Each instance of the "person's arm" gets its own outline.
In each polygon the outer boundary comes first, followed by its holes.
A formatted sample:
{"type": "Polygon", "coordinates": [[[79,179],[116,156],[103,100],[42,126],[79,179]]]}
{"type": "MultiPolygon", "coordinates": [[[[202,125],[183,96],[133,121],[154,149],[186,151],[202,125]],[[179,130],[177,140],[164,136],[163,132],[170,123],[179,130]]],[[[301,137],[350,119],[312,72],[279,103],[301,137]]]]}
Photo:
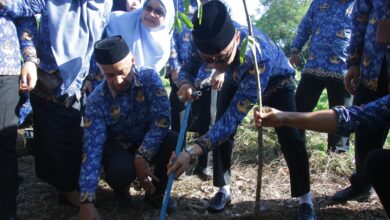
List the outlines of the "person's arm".
{"type": "Polygon", "coordinates": [[[350,44],[347,50],[347,66],[348,70],[346,75],[344,79],[344,85],[346,90],[351,94],[355,94],[356,89],[359,84],[360,69],[360,65],[364,44],[365,37],[370,14],[372,7],[371,3],[366,0],[356,0],[352,13],[352,24],[350,44]]]}
{"type": "Polygon", "coordinates": [[[170,56],[168,60],[169,65],[169,69],[167,72],[167,77],[171,77],[173,83],[177,84],[178,77],[178,73],[180,69],[180,64],[177,49],[176,43],[178,35],[175,30],[175,32],[171,39],[171,43],[170,56]]]}
{"type": "Polygon", "coordinates": [[[27,17],[33,16],[37,14],[41,14],[45,8],[46,4],[45,5],[45,0],[1,0],[1,1],[0,6],[2,10],[2,14],[6,16],[14,18],[27,17]],[[3,8],[2,9],[1,6],[1,4],[3,4],[3,8]]]}
{"type": "Polygon", "coordinates": [[[352,106],[347,108],[342,106],[337,106],[332,109],[313,112],[285,112],[275,109],[267,107],[264,107],[260,113],[256,108],[254,112],[254,118],[256,126],[272,127],[287,126],[302,129],[314,130],[319,132],[334,133],[345,136],[347,136],[351,133],[368,131],[373,129],[382,128],[390,125],[390,95],[386,96],[362,106],[352,106]]]}
{"type": "Polygon", "coordinates": [[[192,43],[189,49],[192,52],[189,52],[191,55],[188,61],[181,67],[178,78],[178,89],[179,87],[178,95],[180,100],[182,101],[193,100],[192,93],[195,89],[194,85],[195,81],[195,77],[197,74],[203,62],[198,53],[195,45],[192,43]]]}
{"type": "Polygon", "coordinates": [[[313,19],[315,15],[314,13],[315,3],[316,5],[316,0],[311,3],[311,4],[308,10],[299,25],[297,31],[297,33],[291,45],[291,54],[290,61],[291,65],[295,68],[297,65],[299,61],[299,54],[309,38],[312,33],[313,25],[313,19]]]}
{"type": "Polygon", "coordinates": [[[311,4],[308,10],[299,25],[297,31],[297,33],[293,41],[291,47],[293,53],[294,51],[298,53],[302,50],[303,46],[305,45],[309,38],[312,33],[313,25],[313,20],[315,15],[314,11],[316,2],[318,1],[314,0],[311,4]]]}
{"type": "Polygon", "coordinates": [[[37,23],[35,18],[36,17],[32,16],[30,17],[15,19],[15,23],[17,28],[21,50],[22,57],[24,62],[21,72],[20,83],[20,91],[30,91],[35,87],[37,79],[37,69],[39,65],[40,60],[39,60],[35,44],[37,33],[37,23]]]}
{"type": "Polygon", "coordinates": [[[162,142],[168,131],[171,123],[171,113],[170,106],[167,94],[160,78],[156,72],[150,69],[145,71],[152,71],[146,75],[150,76],[142,83],[146,86],[145,91],[146,100],[150,103],[151,124],[150,123],[149,129],[145,135],[142,143],[138,151],[143,155],[150,161],[158,151],[162,142]]]}
{"type": "Polygon", "coordinates": [[[372,9],[371,1],[365,0],[357,0],[354,5],[351,18],[352,24],[350,44],[347,50],[348,57],[347,64],[348,68],[352,66],[359,66],[362,54],[367,27],[369,20],[370,13],[372,9]]]}
{"type": "Polygon", "coordinates": [[[146,101],[150,103],[150,107],[149,114],[151,114],[151,123],[147,132],[144,137],[141,145],[137,151],[134,162],[137,177],[142,187],[149,193],[154,193],[155,187],[151,179],[152,179],[158,182],[159,180],[151,171],[147,162],[150,162],[158,151],[163,140],[166,136],[171,123],[170,112],[171,114],[168,96],[160,78],[155,70],[146,70],[151,72],[144,75],[149,77],[144,81],[146,101]]]}
{"type": "Polygon", "coordinates": [[[321,132],[331,133],[335,133],[337,129],[338,121],[337,113],[333,110],[325,110],[314,112],[288,112],[280,111],[274,108],[264,107],[261,112],[257,109],[255,109],[254,114],[254,118],[256,126],[258,127],[262,126],[267,127],[276,127],[285,126],[292,127],[300,129],[306,129],[321,132]]]}
{"type": "MultiPolygon", "coordinates": [[[[235,80],[242,79],[239,83],[239,87],[234,96],[228,108],[209,131],[204,135],[197,139],[191,148],[191,153],[194,156],[199,156],[211,150],[215,147],[223,143],[236,129],[253,106],[257,101],[257,89],[255,72],[251,53],[248,49],[245,59],[244,64],[240,66],[238,71],[230,76],[235,80]]],[[[187,151],[183,151],[177,158],[175,154],[172,155],[170,162],[168,165],[168,175],[176,171],[176,176],[180,176],[189,166],[190,160],[191,157],[187,151]],[[172,162],[176,160],[175,164],[172,162]]],[[[262,70],[265,70],[260,74],[262,90],[264,91],[269,80],[271,68],[269,66],[269,62],[266,62],[272,54],[267,53],[263,51],[264,54],[257,53],[257,59],[262,70]]]]}
{"type": "Polygon", "coordinates": [[[79,186],[80,184],[80,199],[81,209],[83,206],[83,204],[89,204],[94,202],[96,189],[97,188],[102,156],[103,149],[103,145],[106,139],[107,131],[106,124],[104,118],[104,114],[99,104],[96,100],[93,100],[93,96],[88,96],[88,103],[85,110],[85,114],[83,124],[84,129],[83,146],[83,155],[80,173],[79,186]]]}

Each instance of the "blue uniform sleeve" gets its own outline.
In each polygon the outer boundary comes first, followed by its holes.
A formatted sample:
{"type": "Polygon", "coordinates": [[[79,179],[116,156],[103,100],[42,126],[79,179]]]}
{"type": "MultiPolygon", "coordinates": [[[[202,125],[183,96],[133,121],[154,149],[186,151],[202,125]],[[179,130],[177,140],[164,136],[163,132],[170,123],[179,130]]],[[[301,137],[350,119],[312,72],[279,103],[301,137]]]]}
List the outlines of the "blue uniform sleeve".
{"type": "Polygon", "coordinates": [[[368,0],[357,0],[354,6],[352,14],[352,27],[351,34],[350,45],[347,52],[348,53],[347,64],[348,67],[353,66],[359,66],[361,58],[364,45],[365,36],[369,19],[369,15],[372,8],[371,2],[370,4],[368,0]]]}
{"type": "Polygon", "coordinates": [[[180,70],[178,81],[179,89],[183,84],[188,83],[194,85],[195,77],[197,74],[203,62],[200,57],[198,53],[194,44],[192,43],[190,47],[189,46],[190,54],[189,61],[184,64],[180,70]]]}
{"type": "Polygon", "coordinates": [[[314,5],[316,1],[313,1],[310,6],[308,10],[298,27],[296,36],[295,37],[291,46],[291,51],[294,52],[300,52],[308,40],[312,32],[313,20],[313,11],[314,5]]]}
{"type": "Polygon", "coordinates": [[[37,24],[36,20],[34,16],[30,16],[32,17],[27,17],[23,18],[15,19],[15,23],[18,31],[19,40],[21,49],[21,53],[24,61],[35,61],[33,60],[37,58],[37,53],[35,45],[36,45],[37,29],[37,24]]]}
{"type": "Polygon", "coordinates": [[[179,57],[178,59],[178,54],[176,46],[176,39],[177,35],[175,32],[173,36],[171,39],[171,43],[170,56],[168,60],[169,66],[169,72],[176,71],[174,70],[179,70],[180,66],[179,57]]]}
{"type": "MultiPolygon", "coordinates": [[[[104,115],[103,111],[98,104],[92,102],[91,104],[87,104],[85,112],[84,121],[83,156],[80,174],[79,184],[80,184],[80,193],[81,198],[88,198],[92,201],[95,197],[95,192],[98,184],[99,174],[101,163],[104,141],[105,143],[107,132],[107,127],[104,119],[104,115]]],[[[90,96],[89,100],[94,96],[90,96]]]]}
{"type": "Polygon", "coordinates": [[[390,94],[384,97],[377,100],[361,106],[354,106],[347,108],[340,106],[332,108],[337,113],[338,119],[338,124],[337,133],[344,136],[348,136],[350,133],[359,132],[363,132],[375,129],[387,127],[390,125],[390,94]]]}
{"type": "MultiPolygon", "coordinates": [[[[255,71],[252,57],[247,53],[243,66],[242,64],[237,72],[238,73],[232,73],[232,81],[239,81],[239,86],[228,108],[220,118],[208,132],[197,140],[196,143],[211,150],[215,147],[225,142],[236,129],[257,101],[256,71],[255,71]]],[[[268,64],[264,60],[260,60],[261,56],[257,52],[261,80],[262,92],[264,91],[269,80],[270,68],[267,68],[268,64]]]]}
{"type": "Polygon", "coordinates": [[[27,17],[42,13],[46,5],[44,0],[7,0],[9,1],[5,1],[5,3],[4,8],[2,13],[7,16],[14,18],[25,17],[27,17]]]}
{"type": "Polygon", "coordinates": [[[149,80],[143,85],[147,85],[145,91],[146,99],[150,102],[150,106],[151,124],[148,131],[144,137],[143,142],[138,150],[140,153],[147,157],[148,161],[149,160],[154,157],[159,149],[161,144],[167,133],[171,123],[171,113],[169,101],[168,96],[160,78],[154,70],[149,80]]]}

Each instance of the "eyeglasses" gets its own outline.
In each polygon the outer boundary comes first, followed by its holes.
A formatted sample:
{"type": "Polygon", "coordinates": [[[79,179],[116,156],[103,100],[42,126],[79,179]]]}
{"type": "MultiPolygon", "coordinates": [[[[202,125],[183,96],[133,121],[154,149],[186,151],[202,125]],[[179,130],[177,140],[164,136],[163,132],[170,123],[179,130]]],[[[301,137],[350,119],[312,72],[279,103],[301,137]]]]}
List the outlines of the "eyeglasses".
{"type": "Polygon", "coordinates": [[[162,10],[158,8],[153,8],[153,7],[149,5],[146,5],[142,8],[144,8],[144,10],[150,13],[155,12],[153,13],[159,17],[165,17],[165,11],[162,10]]]}
{"type": "Polygon", "coordinates": [[[229,61],[231,57],[236,44],[236,43],[235,39],[234,42],[229,51],[222,55],[216,56],[206,56],[202,54],[200,54],[201,59],[207,63],[209,64],[216,63],[220,63],[218,64],[225,63],[229,62],[229,61]]]}

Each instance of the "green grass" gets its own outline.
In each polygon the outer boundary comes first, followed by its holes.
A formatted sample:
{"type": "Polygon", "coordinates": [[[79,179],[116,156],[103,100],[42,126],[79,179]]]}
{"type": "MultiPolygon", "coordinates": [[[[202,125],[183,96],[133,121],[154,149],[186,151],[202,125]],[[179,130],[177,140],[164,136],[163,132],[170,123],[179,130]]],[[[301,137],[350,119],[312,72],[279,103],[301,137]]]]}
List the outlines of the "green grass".
{"type": "MultiPolygon", "coordinates": [[[[327,134],[308,131],[306,134],[306,140],[307,150],[310,162],[311,173],[319,173],[330,172],[332,173],[346,176],[351,174],[354,170],[354,135],[350,135],[350,149],[349,153],[342,154],[328,153],[327,150],[327,134]]],[[[243,123],[238,128],[235,138],[234,161],[241,163],[255,163],[257,155],[257,131],[254,126],[252,115],[253,115],[251,111],[243,121],[243,123]]],[[[264,145],[263,152],[264,164],[279,164],[283,160],[283,156],[273,128],[265,128],[263,132],[264,145]]],[[[326,89],[324,90],[316,106],[314,111],[328,109],[328,102],[326,89]]],[[[170,91],[169,80],[161,76],[164,85],[168,92],[170,91]]],[[[390,139],[386,138],[385,148],[390,149],[390,139]]],[[[299,72],[297,75],[297,81],[301,77],[299,72]]]]}

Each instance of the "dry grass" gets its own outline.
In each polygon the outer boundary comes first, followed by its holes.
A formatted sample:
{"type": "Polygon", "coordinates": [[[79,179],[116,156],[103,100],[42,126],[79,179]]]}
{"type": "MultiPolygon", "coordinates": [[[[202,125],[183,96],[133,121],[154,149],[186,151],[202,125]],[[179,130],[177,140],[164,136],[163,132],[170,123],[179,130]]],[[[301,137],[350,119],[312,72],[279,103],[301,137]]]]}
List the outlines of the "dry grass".
{"type": "MultiPolygon", "coordinates": [[[[212,181],[203,182],[193,176],[186,176],[175,182],[172,195],[179,203],[179,210],[171,215],[167,219],[249,219],[253,217],[257,170],[256,162],[256,132],[251,125],[251,121],[247,119],[238,131],[234,156],[232,183],[233,204],[222,214],[210,214],[206,212],[208,200],[217,190],[212,186],[212,181]]],[[[318,219],[385,219],[385,215],[376,195],[368,202],[359,203],[355,202],[349,202],[343,205],[332,205],[328,196],[348,185],[348,175],[353,172],[353,154],[327,154],[322,150],[326,141],[326,136],[313,133],[308,133],[308,151],[309,155],[312,187],[318,219]]],[[[265,129],[264,134],[265,145],[264,150],[264,165],[262,187],[262,202],[263,210],[261,214],[263,219],[295,219],[297,201],[290,198],[290,187],[288,170],[272,129],[265,129]]],[[[76,219],[77,209],[58,204],[56,190],[52,187],[41,181],[34,175],[34,165],[32,156],[24,155],[19,158],[20,175],[24,177],[18,198],[18,214],[21,219],[76,219]]],[[[123,210],[118,209],[111,190],[104,180],[100,180],[97,196],[98,198],[97,205],[101,216],[105,219],[157,219],[159,211],[148,206],[143,200],[143,192],[131,189],[135,205],[133,209],[123,210]]],[[[24,148],[18,152],[23,154],[24,148]]]]}

